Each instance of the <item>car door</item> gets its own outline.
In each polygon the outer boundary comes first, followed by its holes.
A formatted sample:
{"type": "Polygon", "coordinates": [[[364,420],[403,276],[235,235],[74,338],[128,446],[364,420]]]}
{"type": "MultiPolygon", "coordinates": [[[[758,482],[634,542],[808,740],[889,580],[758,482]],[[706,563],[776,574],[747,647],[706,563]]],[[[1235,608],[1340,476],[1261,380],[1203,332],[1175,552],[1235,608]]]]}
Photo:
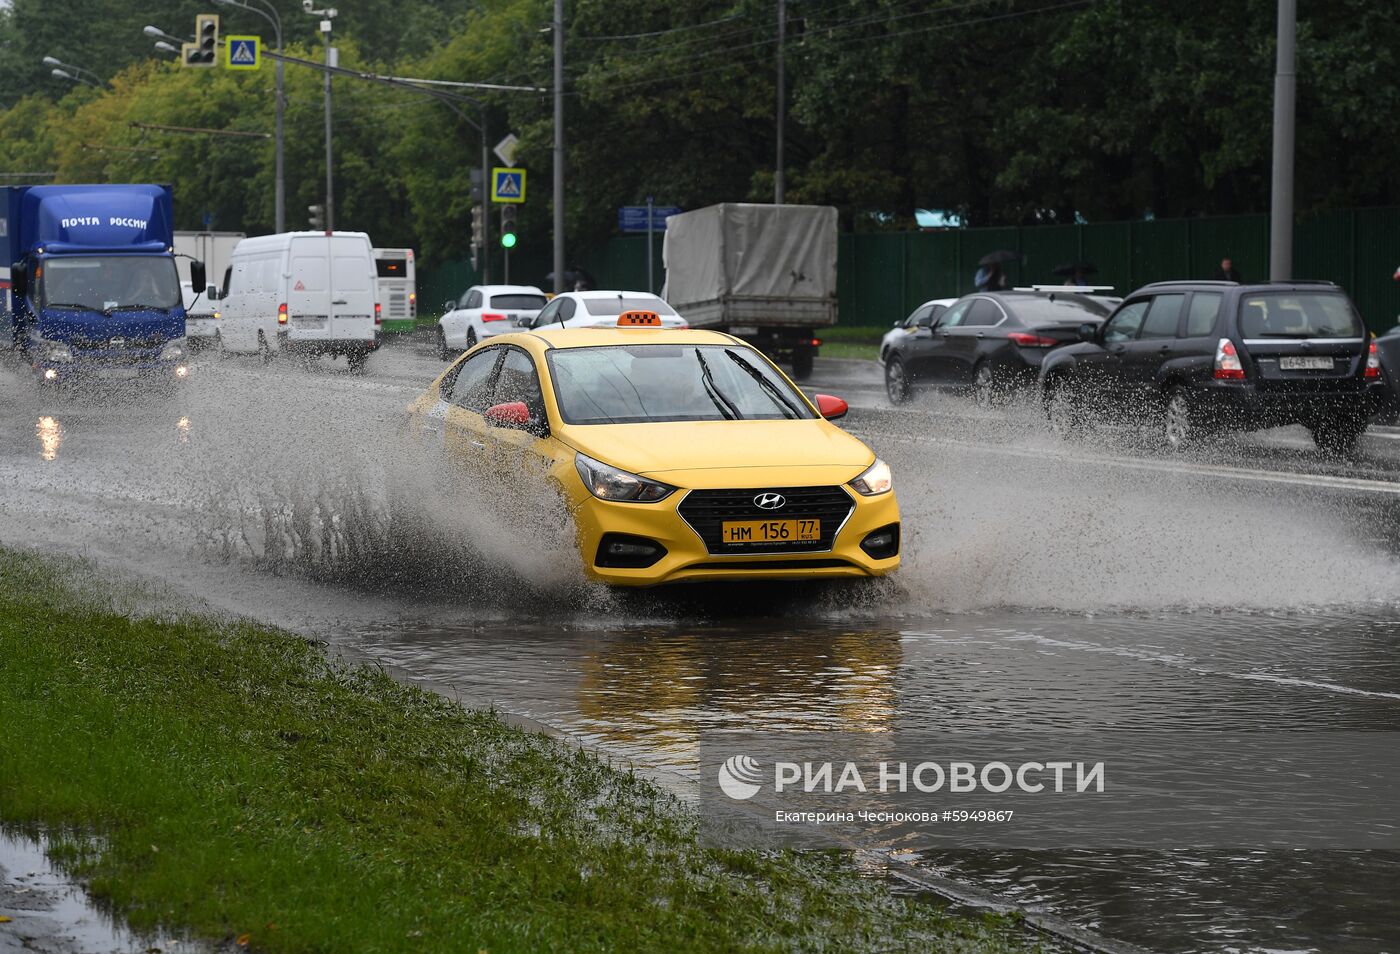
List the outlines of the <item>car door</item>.
{"type": "Polygon", "coordinates": [[[951,333],[962,325],[972,305],[972,299],[965,299],[952,305],[927,328],[920,328],[902,344],[907,370],[914,384],[926,386],[940,386],[946,382],[948,359],[946,352],[951,333]]]}
{"type": "Polygon", "coordinates": [[[515,427],[485,425],[485,452],[499,480],[507,487],[535,487],[549,471],[552,461],[546,450],[538,446],[550,431],[541,386],[541,379],[533,357],[522,348],[507,345],[497,373],[489,406],[523,402],[530,413],[529,425],[515,427]]]}
{"type": "Polygon", "coordinates": [[[1163,367],[1171,361],[1177,347],[1179,327],[1186,298],[1185,293],[1157,294],[1151,298],[1137,340],[1125,343],[1121,358],[1123,381],[1133,406],[1146,411],[1159,394],[1163,367]]]}
{"type": "MultiPolygon", "coordinates": [[[[959,386],[972,384],[977,363],[998,344],[997,338],[999,333],[996,329],[1005,322],[1007,316],[1001,305],[993,299],[980,297],[974,299],[966,318],[957,328],[951,329],[945,348],[947,359],[947,380],[949,384],[959,386]]],[[[1002,331],[1001,344],[1005,341],[1002,331]]]]}
{"type": "Polygon", "coordinates": [[[490,406],[500,360],[504,349],[492,347],[475,352],[458,366],[456,374],[444,380],[441,395],[446,405],[443,417],[443,447],[452,461],[463,466],[476,478],[489,477],[490,462],[487,457],[487,427],[482,414],[490,406]]]}
{"type": "Polygon", "coordinates": [[[1102,326],[1096,345],[1076,355],[1075,374],[1092,395],[1096,396],[1104,409],[1120,409],[1125,399],[1124,389],[1123,360],[1129,344],[1136,341],[1151,301],[1147,298],[1138,298],[1124,303],[1102,326]]]}

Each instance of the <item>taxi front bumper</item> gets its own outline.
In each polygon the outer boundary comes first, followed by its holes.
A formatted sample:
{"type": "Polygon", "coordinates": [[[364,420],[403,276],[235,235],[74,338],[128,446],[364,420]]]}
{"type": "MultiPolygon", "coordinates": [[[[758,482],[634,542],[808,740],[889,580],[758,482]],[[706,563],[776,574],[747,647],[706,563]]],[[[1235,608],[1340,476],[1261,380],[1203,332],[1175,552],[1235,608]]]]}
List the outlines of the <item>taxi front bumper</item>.
{"type": "MultiPolygon", "coordinates": [[[[690,492],[682,490],[655,504],[610,502],[593,497],[580,487],[583,497],[574,509],[580,555],[588,575],[615,586],[651,586],[682,581],[783,580],[877,577],[894,571],[900,564],[900,517],[894,492],[866,498],[847,488],[836,488],[850,495],[852,506],[836,528],[824,528],[831,536],[814,547],[783,546],[739,552],[718,545],[706,526],[682,514],[690,492]]],[[[735,494],[757,495],[766,488],[736,489],[735,494]]],[[[802,518],[799,508],[782,516],[802,518]]]]}

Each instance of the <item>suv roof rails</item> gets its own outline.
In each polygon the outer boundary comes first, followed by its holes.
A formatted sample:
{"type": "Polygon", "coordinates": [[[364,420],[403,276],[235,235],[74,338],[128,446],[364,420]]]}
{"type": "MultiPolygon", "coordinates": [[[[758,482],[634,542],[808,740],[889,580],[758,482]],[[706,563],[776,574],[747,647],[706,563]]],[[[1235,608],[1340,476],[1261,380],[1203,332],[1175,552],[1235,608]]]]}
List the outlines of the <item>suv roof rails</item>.
{"type": "Polygon", "coordinates": [[[1193,286],[1236,287],[1242,284],[1233,281],[1215,280],[1204,280],[1181,279],[1177,280],[1166,280],[1149,283],[1141,287],[1177,286],[1184,285],[1193,286]]]}
{"type": "Polygon", "coordinates": [[[1091,285],[1052,285],[1034,284],[1030,286],[1016,286],[1010,291],[1023,292],[1039,292],[1085,294],[1092,294],[1100,292],[1110,292],[1114,290],[1114,286],[1091,285]]]}
{"type": "Polygon", "coordinates": [[[1336,287],[1336,283],[1329,280],[1311,279],[1312,280],[1300,279],[1289,279],[1287,280],[1272,280],[1259,284],[1284,285],[1318,285],[1336,287]]]}

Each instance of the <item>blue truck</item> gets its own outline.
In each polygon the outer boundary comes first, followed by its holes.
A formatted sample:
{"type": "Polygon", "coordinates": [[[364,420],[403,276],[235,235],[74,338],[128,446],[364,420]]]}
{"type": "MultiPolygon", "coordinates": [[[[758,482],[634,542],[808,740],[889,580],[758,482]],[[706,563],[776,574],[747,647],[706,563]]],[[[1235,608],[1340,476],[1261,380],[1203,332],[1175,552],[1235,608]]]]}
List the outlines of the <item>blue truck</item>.
{"type": "MultiPolygon", "coordinates": [[[[0,346],[16,349],[43,382],[57,383],[86,378],[142,378],[172,382],[186,376],[185,315],[173,247],[172,193],[167,185],[80,185],[21,186],[0,188],[0,236],[8,245],[8,269],[0,268],[0,284],[8,284],[8,306],[0,323],[0,346]]],[[[191,262],[192,283],[198,290],[206,287],[204,263],[191,262]]]]}

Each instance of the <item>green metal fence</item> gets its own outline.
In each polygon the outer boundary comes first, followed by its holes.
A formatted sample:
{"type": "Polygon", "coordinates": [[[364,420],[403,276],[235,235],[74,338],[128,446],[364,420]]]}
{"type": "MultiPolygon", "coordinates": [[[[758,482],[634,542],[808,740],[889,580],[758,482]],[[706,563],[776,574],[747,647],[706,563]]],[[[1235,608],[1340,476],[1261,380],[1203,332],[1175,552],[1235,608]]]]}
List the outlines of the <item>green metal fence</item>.
{"type": "MultiPolygon", "coordinates": [[[[1229,256],[1247,280],[1264,280],[1268,273],[1268,217],[1264,215],[1239,216],[1050,226],[962,229],[933,232],[844,234],[838,243],[838,300],[841,325],[887,325],[930,298],[955,297],[971,291],[978,260],[991,251],[1009,250],[1021,257],[1007,269],[1014,284],[1061,283],[1064,279],[1053,274],[1057,266],[1086,260],[1098,267],[1092,282],[1111,286],[1123,294],[1154,280],[1213,277],[1221,259],[1229,256]]],[[[1400,314],[1400,283],[1391,278],[1400,262],[1400,207],[1332,211],[1299,218],[1295,224],[1294,274],[1299,278],[1332,280],[1349,291],[1373,331],[1390,329],[1400,314]]],[[[591,272],[601,287],[646,289],[646,237],[622,235],[573,259],[591,272]]],[[[420,313],[434,316],[441,301],[457,295],[475,279],[468,262],[435,267],[420,280],[420,313]]],[[[513,256],[512,281],[543,284],[549,266],[546,254],[513,256]]],[[[661,235],[654,250],[654,288],[662,288],[661,235]]]]}

